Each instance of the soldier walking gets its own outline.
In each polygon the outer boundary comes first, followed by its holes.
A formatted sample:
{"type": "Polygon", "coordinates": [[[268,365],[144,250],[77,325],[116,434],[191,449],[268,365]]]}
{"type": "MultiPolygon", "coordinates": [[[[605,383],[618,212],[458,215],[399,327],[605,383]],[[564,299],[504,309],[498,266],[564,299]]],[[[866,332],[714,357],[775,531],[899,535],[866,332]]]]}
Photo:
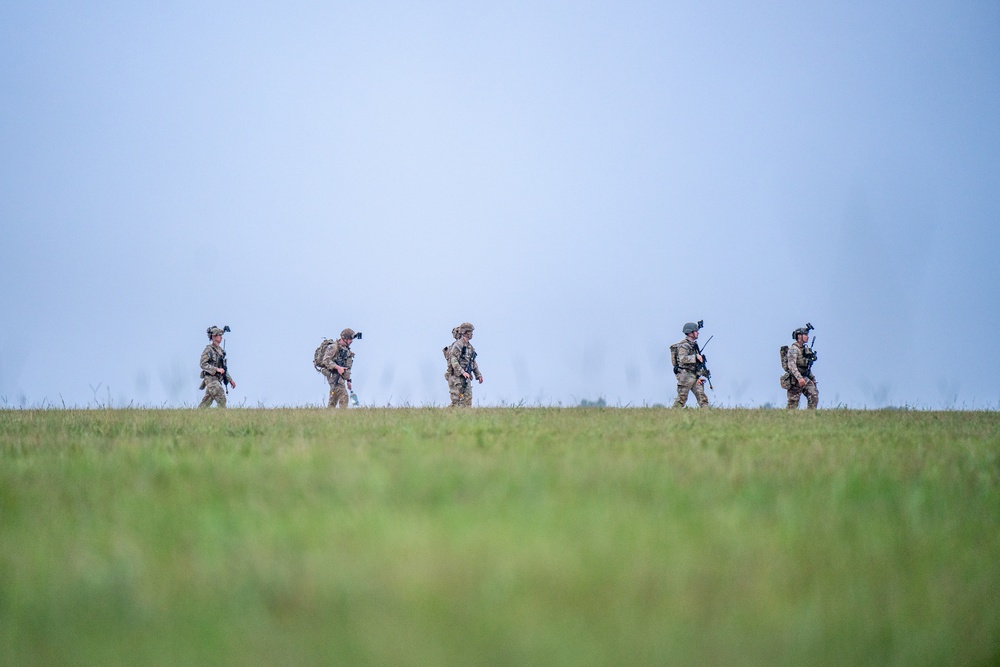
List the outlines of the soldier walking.
{"type": "Polygon", "coordinates": [[[450,407],[472,407],[472,381],[473,375],[480,384],[484,382],[476,360],[477,353],[471,343],[474,327],[471,323],[465,322],[452,330],[452,334],[455,339],[454,343],[442,349],[448,364],[445,374],[445,378],[448,384],[451,401],[450,407]]]}
{"type": "Polygon", "coordinates": [[[818,390],[815,377],[811,369],[817,358],[816,354],[808,345],[809,331],[814,327],[807,323],[806,327],[797,328],[792,333],[793,345],[782,348],[782,357],[785,373],[780,379],[780,383],[787,393],[787,408],[792,410],[798,409],[801,395],[805,394],[807,398],[807,409],[816,409],[818,405],[818,390]]]}
{"type": "Polygon", "coordinates": [[[203,351],[200,360],[202,384],[199,388],[205,390],[204,396],[200,403],[198,408],[209,408],[214,400],[220,408],[226,408],[226,392],[224,385],[228,383],[235,389],[236,384],[228,372],[226,353],[221,344],[224,333],[230,329],[227,325],[223,330],[211,325],[206,331],[210,342],[203,351]]]}
{"type": "Polygon", "coordinates": [[[349,394],[352,390],[351,373],[355,353],[349,349],[354,338],[361,339],[363,334],[346,327],[340,334],[340,339],[327,346],[320,364],[329,383],[330,389],[328,407],[335,408],[348,408],[349,394]]]}
{"type": "Polygon", "coordinates": [[[677,383],[677,395],[673,408],[684,408],[690,392],[694,393],[699,407],[709,407],[709,403],[704,389],[705,377],[699,377],[707,374],[704,364],[705,360],[698,347],[697,341],[702,323],[687,322],[683,327],[684,339],[670,347],[673,367],[677,383]]]}

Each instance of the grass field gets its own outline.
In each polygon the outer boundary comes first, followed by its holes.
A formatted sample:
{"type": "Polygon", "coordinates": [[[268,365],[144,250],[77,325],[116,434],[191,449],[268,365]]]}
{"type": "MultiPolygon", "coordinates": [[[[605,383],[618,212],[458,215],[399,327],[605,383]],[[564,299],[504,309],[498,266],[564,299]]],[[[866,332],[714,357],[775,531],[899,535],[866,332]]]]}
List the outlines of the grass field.
{"type": "Polygon", "coordinates": [[[1000,412],[710,410],[506,408],[458,412],[440,409],[273,410],[185,411],[174,410],[0,411],[0,664],[301,665],[985,665],[1000,662],[1000,412]]]}

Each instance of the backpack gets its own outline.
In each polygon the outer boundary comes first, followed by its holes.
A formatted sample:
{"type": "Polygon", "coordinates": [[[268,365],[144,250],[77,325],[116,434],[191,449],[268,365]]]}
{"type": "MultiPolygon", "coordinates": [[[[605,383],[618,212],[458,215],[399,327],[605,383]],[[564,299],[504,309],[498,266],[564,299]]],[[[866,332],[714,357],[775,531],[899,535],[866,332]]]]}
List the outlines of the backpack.
{"type": "Polygon", "coordinates": [[[789,348],[788,344],[787,345],[781,346],[779,351],[781,364],[782,369],[787,373],[791,373],[790,372],[787,365],[787,353],[789,348]]]}
{"type": "Polygon", "coordinates": [[[324,338],[320,345],[314,352],[314,368],[319,372],[325,375],[327,371],[322,365],[322,361],[330,345],[335,344],[337,340],[324,338]]]}
{"type": "Polygon", "coordinates": [[[450,348],[455,344],[454,342],[451,344],[446,346],[442,349],[443,355],[446,361],[446,373],[451,371],[451,365],[450,348]]]}
{"type": "Polygon", "coordinates": [[[678,350],[679,342],[674,344],[670,345],[670,353],[673,371],[676,375],[679,371],[678,358],[678,350]]]}

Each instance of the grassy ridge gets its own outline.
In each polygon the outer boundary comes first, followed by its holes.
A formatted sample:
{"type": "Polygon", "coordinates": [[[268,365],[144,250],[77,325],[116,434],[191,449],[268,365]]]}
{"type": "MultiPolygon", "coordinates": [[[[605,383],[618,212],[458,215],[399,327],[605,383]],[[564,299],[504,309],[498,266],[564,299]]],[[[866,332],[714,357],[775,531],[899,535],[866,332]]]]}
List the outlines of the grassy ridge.
{"type": "Polygon", "coordinates": [[[980,413],[728,410],[512,409],[456,411],[432,409],[394,410],[69,411],[0,411],[0,664],[667,664],[984,664],[1000,656],[1000,414],[980,413]]]}

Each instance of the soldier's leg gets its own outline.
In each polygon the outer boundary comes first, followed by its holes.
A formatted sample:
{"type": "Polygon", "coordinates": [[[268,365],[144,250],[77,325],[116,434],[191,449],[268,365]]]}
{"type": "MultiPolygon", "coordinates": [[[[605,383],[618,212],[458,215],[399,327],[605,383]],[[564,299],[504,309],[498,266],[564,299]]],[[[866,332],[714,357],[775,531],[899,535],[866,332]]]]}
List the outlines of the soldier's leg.
{"type": "Polygon", "coordinates": [[[457,378],[453,376],[448,376],[448,382],[450,398],[450,407],[457,407],[461,406],[462,383],[461,378],[457,378]]]}
{"type": "Polygon", "coordinates": [[[332,408],[336,407],[335,388],[334,383],[330,381],[329,385],[330,389],[329,390],[327,407],[332,408]]]}
{"type": "Polygon", "coordinates": [[[685,372],[681,372],[676,375],[677,381],[677,397],[673,405],[676,408],[681,408],[685,406],[688,396],[693,384],[692,380],[693,376],[690,374],[685,372]]]}
{"type": "Polygon", "coordinates": [[[818,389],[815,381],[809,380],[803,392],[807,398],[807,409],[817,409],[818,403],[818,389]]]}
{"type": "Polygon", "coordinates": [[[462,407],[472,407],[472,381],[470,380],[465,382],[461,389],[461,394],[460,403],[462,407]]]}
{"type": "Polygon", "coordinates": [[[349,400],[348,392],[344,383],[339,382],[333,393],[332,400],[334,404],[334,407],[341,408],[347,408],[349,400]]]}
{"type": "Polygon", "coordinates": [[[695,395],[699,407],[708,407],[709,404],[705,390],[704,385],[696,380],[692,386],[692,391],[695,395]]]}
{"type": "Polygon", "coordinates": [[[197,408],[206,408],[210,407],[213,400],[209,385],[206,382],[205,392],[197,408]]]}
{"type": "Polygon", "coordinates": [[[224,407],[224,400],[225,393],[218,380],[213,377],[205,377],[205,393],[199,405],[199,408],[206,408],[210,407],[213,401],[218,401],[218,397],[221,392],[223,397],[223,401],[220,405],[224,407]]]}
{"type": "Polygon", "coordinates": [[[792,384],[787,391],[787,395],[788,399],[786,408],[791,410],[798,409],[802,390],[793,379],[792,384]]]}

